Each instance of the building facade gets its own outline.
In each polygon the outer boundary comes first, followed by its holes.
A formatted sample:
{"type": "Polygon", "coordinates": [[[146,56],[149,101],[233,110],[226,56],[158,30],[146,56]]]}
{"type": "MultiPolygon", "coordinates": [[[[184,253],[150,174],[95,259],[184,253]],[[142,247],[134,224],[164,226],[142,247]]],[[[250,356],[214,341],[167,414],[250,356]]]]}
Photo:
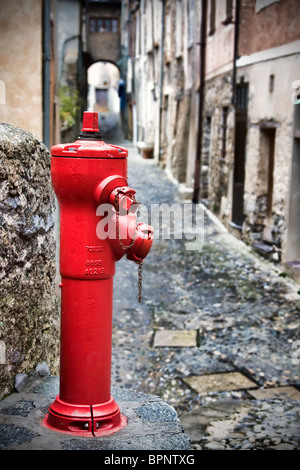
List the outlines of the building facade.
{"type": "Polygon", "coordinates": [[[247,89],[246,113],[247,117],[247,131],[245,151],[245,171],[242,196],[243,200],[243,217],[242,235],[250,244],[274,258],[280,259],[290,270],[299,267],[300,255],[300,244],[299,231],[300,225],[299,192],[295,180],[299,174],[299,155],[297,151],[297,117],[299,113],[299,103],[293,94],[295,83],[299,79],[300,61],[300,35],[298,25],[300,14],[300,3],[294,0],[283,0],[279,1],[250,1],[251,13],[241,7],[239,39],[239,57],[237,61],[237,83],[247,89]]]}
{"type": "Polygon", "coordinates": [[[299,231],[300,226],[299,193],[297,182],[299,178],[299,119],[297,89],[300,84],[300,35],[298,25],[300,17],[300,3],[296,0],[175,0],[123,1],[121,42],[127,53],[127,90],[131,92],[132,114],[132,133],[138,145],[149,145],[153,147],[154,157],[182,186],[193,201],[203,203],[216,214],[227,228],[262,254],[294,271],[296,278],[300,257],[299,231]]]}
{"type": "Polygon", "coordinates": [[[2,101],[0,105],[0,116],[1,122],[12,124],[30,131],[41,139],[43,135],[43,129],[42,116],[43,112],[42,91],[42,43],[40,39],[42,35],[42,1],[16,2],[3,1],[1,5],[0,23],[1,29],[1,68],[0,77],[4,91],[2,101]],[[34,112],[28,113],[24,112],[31,102],[34,107],[34,112]]]}

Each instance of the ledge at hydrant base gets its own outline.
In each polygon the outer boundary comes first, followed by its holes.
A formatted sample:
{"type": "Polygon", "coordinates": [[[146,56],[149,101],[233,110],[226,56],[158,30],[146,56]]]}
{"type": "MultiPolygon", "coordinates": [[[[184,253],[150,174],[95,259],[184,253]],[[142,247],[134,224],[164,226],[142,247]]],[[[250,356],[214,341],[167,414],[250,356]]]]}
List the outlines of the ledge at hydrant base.
{"type": "Polygon", "coordinates": [[[42,427],[41,423],[53,401],[59,392],[59,377],[49,376],[40,379],[20,392],[12,394],[0,401],[0,449],[19,450],[124,450],[191,450],[190,438],[184,432],[176,411],[173,407],[159,397],[128,389],[129,388],[112,387],[111,392],[120,409],[121,415],[127,418],[127,424],[119,430],[110,434],[86,438],[75,433],[67,434],[59,432],[54,432],[47,427],[42,427]]]}
{"type": "Polygon", "coordinates": [[[120,415],[120,421],[118,425],[113,426],[108,429],[105,428],[105,426],[101,429],[93,429],[91,424],[87,430],[80,429],[76,429],[75,425],[72,430],[60,429],[56,427],[49,424],[49,413],[47,413],[41,424],[41,426],[56,432],[63,434],[69,435],[75,437],[84,437],[91,438],[105,436],[115,433],[119,431],[127,425],[127,417],[121,414],[120,415]]]}
{"type": "Polygon", "coordinates": [[[120,409],[112,396],[108,401],[97,404],[89,405],[72,404],[64,401],[57,395],[56,399],[50,406],[47,414],[42,422],[42,426],[46,427],[55,431],[85,437],[93,437],[107,435],[122,429],[127,423],[127,419],[121,415],[120,409]]]}

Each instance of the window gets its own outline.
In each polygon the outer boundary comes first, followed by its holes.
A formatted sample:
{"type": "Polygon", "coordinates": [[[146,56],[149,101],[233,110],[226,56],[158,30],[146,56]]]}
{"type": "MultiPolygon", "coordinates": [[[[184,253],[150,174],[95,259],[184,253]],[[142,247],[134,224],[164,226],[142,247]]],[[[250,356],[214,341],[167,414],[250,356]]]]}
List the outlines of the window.
{"type": "Polygon", "coordinates": [[[213,35],[215,33],[216,27],[216,0],[211,0],[210,5],[210,21],[209,23],[210,27],[209,31],[209,35],[213,35]]]}
{"type": "Polygon", "coordinates": [[[90,32],[97,33],[118,33],[119,29],[118,19],[116,18],[90,18],[89,27],[90,32]]]}
{"type": "Polygon", "coordinates": [[[224,162],[225,160],[226,156],[227,132],[227,126],[228,112],[229,108],[227,106],[222,108],[222,115],[221,134],[221,158],[224,162]]]}
{"type": "Polygon", "coordinates": [[[271,5],[280,1],[281,0],[256,0],[255,8],[255,12],[257,13],[263,9],[271,5]]]}
{"type": "Polygon", "coordinates": [[[111,32],[116,33],[117,33],[119,29],[118,26],[118,20],[116,19],[112,19],[111,22],[111,32]]]}
{"type": "Polygon", "coordinates": [[[108,109],[108,89],[106,88],[96,88],[95,91],[96,106],[96,110],[101,111],[107,111],[108,109]]]}
{"type": "Polygon", "coordinates": [[[237,108],[241,109],[246,109],[248,106],[248,83],[241,82],[241,83],[237,85],[236,94],[236,102],[237,108]]]}
{"type": "Polygon", "coordinates": [[[187,28],[188,26],[188,47],[190,47],[193,45],[194,39],[194,29],[195,11],[195,7],[194,0],[189,0],[187,5],[188,7],[188,14],[187,18],[188,22],[187,28]]]}
{"type": "Polygon", "coordinates": [[[141,53],[141,14],[140,10],[138,10],[135,16],[136,21],[135,28],[136,35],[135,40],[135,57],[139,56],[141,53]]]}
{"type": "Polygon", "coordinates": [[[232,23],[233,21],[233,0],[226,0],[226,17],[224,22],[222,23],[226,25],[232,23]]]}
{"type": "Polygon", "coordinates": [[[153,2],[146,2],[145,28],[146,46],[146,52],[151,53],[153,49],[153,2]]]}
{"type": "Polygon", "coordinates": [[[166,30],[165,39],[165,63],[167,64],[171,62],[172,54],[172,44],[171,39],[172,41],[172,20],[170,12],[166,12],[165,23],[165,32],[166,30]]]}
{"type": "Polygon", "coordinates": [[[274,90],[275,77],[274,74],[271,74],[269,77],[269,91],[271,94],[274,90]]]}
{"type": "Polygon", "coordinates": [[[176,51],[175,49],[176,57],[177,58],[178,58],[182,56],[182,44],[183,38],[182,21],[183,13],[182,4],[181,0],[176,0],[176,19],[175,17],[176,24],[175,45],[176,51]]]}
{"type": "Polygon", "coordinates": [[[260,206],[259,211],[263,217],[272,217],[273,185],[274,162],[275,150],[276,127],[271,127],[275,124],[271,122],[265,122],[261,128],[260,129],[260,137],[259,156],[257,180],[258,193],[259,193],[263,202],[260,206]]]}

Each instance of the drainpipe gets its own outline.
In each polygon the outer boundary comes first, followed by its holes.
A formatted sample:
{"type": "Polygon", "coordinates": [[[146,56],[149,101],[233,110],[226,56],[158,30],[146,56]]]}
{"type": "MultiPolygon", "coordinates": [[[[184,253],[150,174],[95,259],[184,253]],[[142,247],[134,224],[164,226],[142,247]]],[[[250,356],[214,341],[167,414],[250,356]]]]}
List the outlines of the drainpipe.
{"type": "Polygon", "coordinates": [[[236,0],[235,24],[234,48],[233,68],[232,87],[232,104],[236,106],[236,80],[237,70],[238,48],[239,32],[240,10],[240,0],[236,0]]]}
{"type": "Polygon", "coordinates": [[[50,21],[51,7],[51,0],[44,0],[43,5],[43,69],[43,140],[45,145],[49,148],[50,146],[50,73],[51,51],[50,47],[51,41],[51,25],[50,21]]]}
{"type": "Polygon", "coordinates": [[[88,52],[89,48],[89,1],[87,0],[85,0],[85,25],[86,43],[86,49],[88,52]]]}
{"type": "Polygon", "coordinates": [[[202,14],[201,22],[200,45],[200,76],[199,99],[198,129],[197,146],[195,164],[194,188],[192,203],[199,203],[200,183],[200,177],[202,154],[203,126],[204,93],[205,83],[205,69],[206,47],[206,40],[207,18],[207,0],[202,0],[201,14],[202,14]]]}
{"type": "Polygon", "coordinates": [[[159,123],[159,134],[158,155],[158,159],[160,162],[161,158],[161,154],[162,122],[162,118],[163,96],[163,92],[164,70],[164,50],[165,28],[165,0],[161,0],[162,2],[162,19],[161,40],[161,62],[160,67],[161,65],[160,72],[160,96],[159,123]]]}

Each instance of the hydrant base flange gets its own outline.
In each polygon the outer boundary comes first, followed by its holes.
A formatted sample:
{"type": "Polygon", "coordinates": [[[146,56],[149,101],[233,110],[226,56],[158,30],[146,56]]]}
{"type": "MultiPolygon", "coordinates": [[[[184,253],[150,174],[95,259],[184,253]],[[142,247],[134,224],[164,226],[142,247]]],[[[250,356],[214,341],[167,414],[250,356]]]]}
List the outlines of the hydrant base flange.
{"type": "Polygon", "coordinates": [[[96,405],[74,405],[63,402],[58,396],[54,402],[50,407],[49,411],[42,422],[42,426],[57,432],[87,437],[96,437],[111,434],[118,431],[127,425],[127,418],[121,414],[118,406],[112,398],[107,402],[96,405]]]}

